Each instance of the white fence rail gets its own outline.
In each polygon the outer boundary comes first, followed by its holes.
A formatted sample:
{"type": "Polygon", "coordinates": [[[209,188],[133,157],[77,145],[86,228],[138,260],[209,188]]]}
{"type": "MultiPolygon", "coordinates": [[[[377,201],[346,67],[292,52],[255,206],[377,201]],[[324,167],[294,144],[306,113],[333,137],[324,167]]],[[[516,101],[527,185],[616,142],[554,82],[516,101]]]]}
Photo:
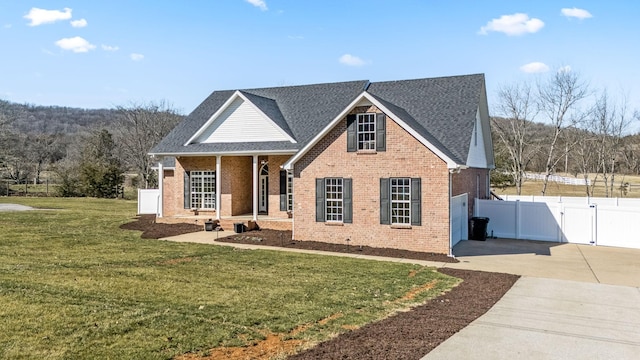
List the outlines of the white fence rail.
{"type": "Polygon", "coordinates": [[[476,199],[475,208],[475,215],[490,218],[487,230],[489,234],[498,237],[517,239],[550,241],[634,248],[640,248],[640,237],[634,225],[640,223],[640,201],[633,205],[635,199],[619,199],[625,202],[617,202],[612,199],[600,199],[570,198],[552,199],[548,197],[529,198],[528,201],[518,199],[514,200],[510,197],[508,201],[484,200],[476,199]],[[606,203],[601,206],[600,202],[606,203]]]}
{"type": "Polygon", "coordinates": [[[159,198],[160,194],[159,189],[138,189],[138,214],[157,214],[158,208],[159,198]]]}
{"type": "MultiPolygon", "coordinates": [[[[550,175],[548,179],[549,181],[559,183],[570,185],[591,185],[591,179],[577,178],[567,177],[556,175],[550,175]]],[[[524,178],[529,179],[540,180],[544,180],[545,176],[544,174],[530,173],[524,173],[524,178]]]]}

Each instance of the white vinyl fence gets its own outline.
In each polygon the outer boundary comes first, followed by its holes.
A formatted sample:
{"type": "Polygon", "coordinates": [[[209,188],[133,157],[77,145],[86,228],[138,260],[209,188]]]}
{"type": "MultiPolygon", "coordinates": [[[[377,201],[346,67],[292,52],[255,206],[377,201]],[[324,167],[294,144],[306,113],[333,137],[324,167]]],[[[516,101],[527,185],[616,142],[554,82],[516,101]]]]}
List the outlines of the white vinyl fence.
{"type": "Polygon", "coordinates": [[[158,206],[160,193],[159,189],[138,189],[138,214],[157,214],[158,210],[158,206]]]}
{"type": "Polygon", "coordinates": [[[455,246],[460,240],[467,240],[468,236],[468,194],[465,193],[451,198],[450,217],[451,225],[451,247],[455,246]]]}
{"type": "Polygon", "coordinates": [[[634,248],[640,248],[640,238],[635,224],[640,225],[640,199],[583,198],[523,197],[513,200],[513,196],[505,201],[476,199],[474,215],[490,218],[487,229],[489,235],[505,238],[575,243],[634,248]]]}

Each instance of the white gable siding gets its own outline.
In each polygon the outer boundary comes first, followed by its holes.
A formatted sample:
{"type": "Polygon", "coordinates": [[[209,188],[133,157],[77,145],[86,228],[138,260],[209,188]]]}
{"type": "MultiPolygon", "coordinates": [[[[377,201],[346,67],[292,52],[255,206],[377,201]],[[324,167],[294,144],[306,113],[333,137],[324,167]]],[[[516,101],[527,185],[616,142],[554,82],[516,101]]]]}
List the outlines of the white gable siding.
{"type": "Polygon", "coordinates": [[[476,115],[473,132],[471,137],[469,151],[466,165],[470,167],[481,168],[487,168],[488,166],[485,148],[485,143],[483,134],[482,123],[479,110],[476,115]]]}
{"type": "Polygon", "coordinates": [[[241,98],[236,98],[200,136],[196,139],[195,143],[224,143],[247,142],[288,141],[291,139],[281,129],[249,103],[241,98]]]}

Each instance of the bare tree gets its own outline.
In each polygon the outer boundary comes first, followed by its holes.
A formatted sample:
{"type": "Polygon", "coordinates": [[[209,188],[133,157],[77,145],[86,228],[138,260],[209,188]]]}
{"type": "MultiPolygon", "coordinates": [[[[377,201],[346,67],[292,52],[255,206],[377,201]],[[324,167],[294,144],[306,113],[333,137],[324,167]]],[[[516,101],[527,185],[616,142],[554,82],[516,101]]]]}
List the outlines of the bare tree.
{"type": "Polygon", "coordinates": [[[120,116],[118,123],[118,127],[114,130],[115,137],[121,149],[124,160],[128,166],[136,171],[143,181],[143,185],[146,189],[151,185],[152,173],[152,160],[147,154],[182,118],[174,108],[164,101],[156,103],[140,104],[132,104],[126,107],[122,106],[117,108],[120,116]]]}
{"type": "Polygon", "coordinates": [[[567,126],[573,126],[579,122],[579,116],[577,106],[578,102],[588,96],[588,85],[582,80],[578,74],[572,71],[562,69],[553,75],[546,81],[538,84],[538,103],[540,111],[545,117],[549,125],[552,125],[552,131],[549,137],[546,141],[548,148],[546,153],[545,170],[541,194],[545,194],[550,176],[559,162],[564,158],[565,152],[569,151],[575,143],[565,142],[565,148],[563,152],[558,148],[559,142],[565,133],[567,126]]]}
{"type": "Polygon", "coordinates": [[[602,175],[605,187],[605,197],[613,196],[615,178],[616,164],[622,156],[623,134],[628,128],[633,118],[629,116],[626,96],[620,102],[611,101],[606,90],[599,95],[592,112],[591,124],[597,137],[597,147],[596,151],[598,162],[598,170],[602,175]]]}
{"type": "Polygon", "coordinates": [[[530,85],[526,83],[519,83],[519,84],[508,86],[502,86],[498,91],[498,103],[497,108],[498,112],[504,119],[492,118],[492,127],[495,133],[501,141],[508,156],[508,166],[516,187],[517,194],[520,195],[525,171],[528,165],[537,149],[534,140],[535,132],[533,131],[531,120],[535,117],[536,113],[535,103],[530,85]]]}

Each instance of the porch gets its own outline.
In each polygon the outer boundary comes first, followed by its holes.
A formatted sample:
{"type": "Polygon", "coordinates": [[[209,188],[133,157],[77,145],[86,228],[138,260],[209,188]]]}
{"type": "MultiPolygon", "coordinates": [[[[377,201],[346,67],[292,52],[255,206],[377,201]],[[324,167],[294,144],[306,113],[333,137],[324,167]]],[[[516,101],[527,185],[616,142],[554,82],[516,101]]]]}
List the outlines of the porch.
{"type": "MultiPolygon", "coordinates": [[[[156,220],[159,223],[190,223],[204,226],[205,222],[212,220],[218,220],[221,227],[225,230],[231,230],[233,231],[235,223],[242,223],[246,226],[249,226],[249,222],[254,220],[254,215],[250,213],[236,216],[225,216],[218,219],[210,214],[200,215],[181,215],[169,217],[157,217],[156,220]]],[[[287,231],[292,231],[293,219],[291,218],[284,218],[265,215],[258,215],[256,222],[259,228],[287,231]]]]}
{"type": "Polygon", "coordinates": [[[272,220],[287,220],[290,215],[290,208],[292,197],[290,182],[286,172],[281,169],[281,165],[291,156],[276,154],[259,155],[233,155],[185,156],[176,158],[174,170],[165,172],[160,165],[159,170],[163,175],[159,188],[159,202],[156,213],[161,222],[167,223],[176,222],[202,222],[209,219],[219,220],[223,223],[236,216],[238,221],[274,222],[272,220]]]}

